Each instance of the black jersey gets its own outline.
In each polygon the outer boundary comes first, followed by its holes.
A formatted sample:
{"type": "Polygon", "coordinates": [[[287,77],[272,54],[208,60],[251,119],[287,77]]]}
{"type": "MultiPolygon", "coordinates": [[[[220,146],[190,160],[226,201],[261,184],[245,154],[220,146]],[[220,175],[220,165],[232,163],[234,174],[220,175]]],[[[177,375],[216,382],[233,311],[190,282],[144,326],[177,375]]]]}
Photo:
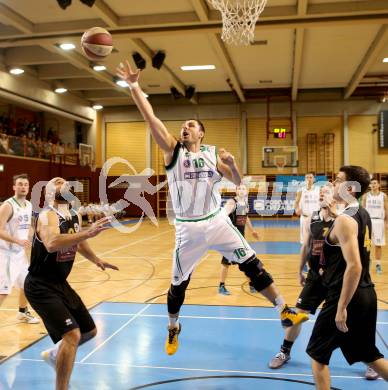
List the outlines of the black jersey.
{"type": "Polygon", "coordinates": [[[314,273],[318,274],[320,269],[325,266],[323,252],[323,246],[327,235],[334,222],[334,220],[325,221],[321,216],[319,211],[314,211],[311,217],[310,228],[310,237],[308,245],[308,258],[307,258],[309,267],[314,273]]]}
{"type": "MultiPolygon", "coordinates": [[[[58,252],[49,253],[44,245],[35,229],[31,252],[31,264],[29,268],[30,275],[41,278],[54,283],[61,283],[65,281],[71,271],[77,250],[77,246],[76,244],[68,248],[57,251],[58,252]]],[[[66,219],[56,210],[52,208],[57,214],[59,219],[59,224],[60,234],[70,234],[78,232],[80,231],[78,215],[73,211],[71,211],[71,219],[66,219]]]]}
{"type": "MultiPolygon", "coordinates": [[[[352,217],[358,223],[358,234],[357,238],[362,268],[361,277],[357,288],[364,288],[373,286],[369,272],[371,238],[371,220],[367,211],[362,207],[355,206],[357,207],[348,207],[342,212],[352,217]]],[[[346,267],[346,262],[341,251],[341,247],[337,244],[334,245],[329,242],[329,234],[326,238],[323,248],[323,254],[325,262],[325,270],[323,276],[323,284],[329,289],[329,293],[340,293],[342,288],[343,278],[346,267]]]]}
{"type": "Polygon", "coordinates": [[[233,199],[235,203],[235,208],[233,212],[229,214],[229,218],[230,218],[234,226],[236,226],[240,232],[244,235],[247,218],[249,210],[249,205],[247,201],[243,201],[245,202],[240,204],[237,198],[233,198],[233,199]]]}

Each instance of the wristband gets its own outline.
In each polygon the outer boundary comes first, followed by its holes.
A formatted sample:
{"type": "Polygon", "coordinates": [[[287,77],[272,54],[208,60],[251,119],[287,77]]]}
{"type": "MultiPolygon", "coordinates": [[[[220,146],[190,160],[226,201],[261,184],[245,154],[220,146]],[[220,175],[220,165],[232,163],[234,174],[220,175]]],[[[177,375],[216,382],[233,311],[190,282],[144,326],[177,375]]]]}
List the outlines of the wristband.
{"type": "Polygon", "coordinates": [[[139,87],[139,83],[137,82],[133,82],[135,83],[128,83],[128,86],[130,90],[134,90],[132,89],[139,87]]]}

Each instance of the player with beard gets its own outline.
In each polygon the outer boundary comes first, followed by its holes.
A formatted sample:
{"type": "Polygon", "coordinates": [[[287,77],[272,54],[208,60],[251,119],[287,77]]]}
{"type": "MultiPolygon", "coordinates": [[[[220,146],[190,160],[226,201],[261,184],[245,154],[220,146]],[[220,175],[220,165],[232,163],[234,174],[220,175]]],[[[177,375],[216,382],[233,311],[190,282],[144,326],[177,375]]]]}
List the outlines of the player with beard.
{"type": "Polygon", "coordinates": [[[97,332],[95,323],[81,299],[66,280],[71,271],[77,251],[86,258],[103,270],[107,268],[118,269],[117,267],[101,260],[92,250],[87,242],[89,238],[96,236],[107,228],[108,216],[99,220],[86,230],[81,231],[82,221],[79,215],[68,206],[71,196],[68,183],[62,178],[56,177],[49,182],[46,187],[46,199],[50,206],[42,211],[37,218],[31,253],[31,264],[25,282],[25,293],[35,311],[40,315],[51,338],[57,345],[52,349],[42,353],[43,359],[56,369],[56,390],[67,390],[78,346],[93,338],[97,332]]]}

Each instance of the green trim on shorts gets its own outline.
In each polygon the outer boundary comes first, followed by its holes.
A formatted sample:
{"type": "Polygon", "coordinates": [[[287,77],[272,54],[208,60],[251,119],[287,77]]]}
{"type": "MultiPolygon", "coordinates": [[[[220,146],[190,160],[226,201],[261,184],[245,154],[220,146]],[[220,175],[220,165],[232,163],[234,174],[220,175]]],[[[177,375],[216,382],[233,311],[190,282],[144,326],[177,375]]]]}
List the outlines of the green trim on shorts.
{"type": "Polygon", "coordinates": [[[186,219],[176,218],[176,221],[181,222],[195,222],[207,220],[213,217],[218,214],[221,210],[221,208],[220,208],[213,213],[205,217],[197,219],[186,219]]]}
{"type": "Polygon", "coordinates": [[[181,274],[183,278],[183,273],[179,259],[179,252],[181,240],[181,238],[179,238],[179,242],[175,251],[175,260],[177,264],[177,265],[178,270],[181,274]]]}
{"type": "Polygon", "coordinates": [[[239,231],[232,223],[228,217],[227,221],[228,225],[232,227],[235,230],[239,237],[243,245],[244,249],[248,250],[249,249],[246,245],[247,241],[245,239],[239,231]]]}

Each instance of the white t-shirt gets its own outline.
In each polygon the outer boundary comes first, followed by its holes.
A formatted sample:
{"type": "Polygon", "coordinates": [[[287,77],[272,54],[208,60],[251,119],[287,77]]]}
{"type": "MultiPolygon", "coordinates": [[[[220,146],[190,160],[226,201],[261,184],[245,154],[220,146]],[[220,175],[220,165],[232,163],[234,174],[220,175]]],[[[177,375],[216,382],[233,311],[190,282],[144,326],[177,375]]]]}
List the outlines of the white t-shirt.
{"type": "MultiPolygon", "coordinates": [[[[24,205],[20,203],[13,197],[6,200],[12,207],[12,215],[10,219],[6,224],[5,229],[10,235],[20,240],[27,240],[31,226],[32,216],[32,204],[26,200],[24,205]]],[[[23,251],[25,249],[23,247],[18,245],[4,240],[0,240],[0,248],[4,250],[8,250],[14,253],[18,253],[23,251]]]]}

